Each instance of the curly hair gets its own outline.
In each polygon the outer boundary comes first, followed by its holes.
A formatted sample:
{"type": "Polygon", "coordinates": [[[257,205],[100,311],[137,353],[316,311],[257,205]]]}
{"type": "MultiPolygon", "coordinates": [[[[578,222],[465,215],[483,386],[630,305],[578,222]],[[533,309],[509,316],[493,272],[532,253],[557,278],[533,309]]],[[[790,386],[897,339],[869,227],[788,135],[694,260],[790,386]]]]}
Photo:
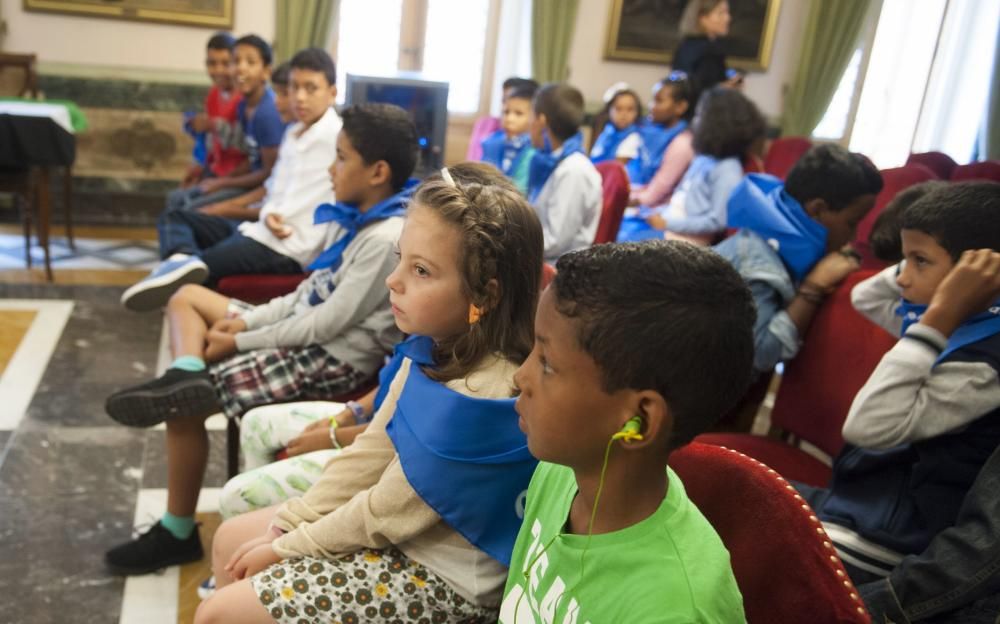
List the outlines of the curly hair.
{"type": "Polygon", "coordinates": [[[947,184],[932,190],[917,200],[904,211],[901,220],[901,229],[920,231],[934,238],[949,254],[954,262],[958,262],[964,251],[980,249],[1000,250],[1000,182],[974,181],[947,184]]]}
{"type": "Polygon", "coordinates": [[[454,183],[445,180],[439,172],[431,176],[415,191],[412,203],[432,210],[461,232],[460,268],[463,293],[473,304],[483,310],[482,319],[469,325],[468,331],[439,343],[435,349],[436,368],[425,371],[428,376],[440,382],[466,377],[488,354],[497,354],[518,365],[525,360],[532,349],[534,316],[539,294],[543,257],[543,237],[540,223],[534,211],[510,180],[494,167],[489,164],[466,162],[447,169],[454,183]],[[490,280],[496,280],[499,289],[490,289],[490,280]]]}
{"type": "Polygon", "coordinates": [[[697,153],[721,159],[731,157],[742,159],[753,144],[765,135],[766,123],[756,105],[739,91],[717,85],[702,94],[698,102],[693,127],[693,147],[697,153]]]}
{"type": "Polygon", "coordinates": [[[905,189],[896,194],[883,209],[876,219],[869,234],[868,243],[875,257],[887,263],[894,264],[899,262],[903,259],[901,243],[901,221],[906,210],[915,202],[931,192],[947,187],[949,183],[941,180],[930,180],[905,189]]]}

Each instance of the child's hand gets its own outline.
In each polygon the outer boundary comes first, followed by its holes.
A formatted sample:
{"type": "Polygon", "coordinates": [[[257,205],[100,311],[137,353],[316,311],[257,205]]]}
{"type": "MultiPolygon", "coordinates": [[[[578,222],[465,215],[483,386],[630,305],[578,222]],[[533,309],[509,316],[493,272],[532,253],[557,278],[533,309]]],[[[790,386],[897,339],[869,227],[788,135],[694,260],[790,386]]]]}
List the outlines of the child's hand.
{"type": "Polygon", "coordinates": [[[201,181],[198,185],[198,187],[204,195],[213,193],[223,188],[223,180],[219,178],[209,178],[201,181]]]}
{"type": "Polygon", "coordinates": [[[234,335],[247,330],[247,324],[242,318],[227,318],[225,319],[221,319],[215,322],[210,329],[210,331],[220,332],[234,335]]]}
{"type": "Polygon", "coordinates": [[[665,219],[659,214],[652,214],[646,218],[647,224],[654,228],[658,230],[664,231],[667,227],[667,223],[665,219]]]}
{"type": "Polygon", "coordinates": [[[189,188],[198,182],[202,175],[203,169],[201,165],[193,164],[189,166],[181,183],[181,188],[189,188]]]}
{"type": "Polygon", "coordinates": [[[292,229],[288,226],[284,224],[283,218],[280,214],[270,213],[265,218],[265,224],[273,235],[277,238],[282,239],[286,238],[292,234],[292,229]]]}
{"type": "Polygon", "coordinates": [[[806,276],[806,280],[826,291],[832,290],[850,274],[860,268],[860,262],[856,254],[846,248],[828,254],[820,260],[810,273],[806,276]]]}
{"type": "Polygon", "coordinates": [[[233,580],[241,580],[252,576],[272,565],[281,561],[281,557],[275,553],[269,541],[262,543],[258,543],[248,550],[241,552],[237,552],[226,567],[233,580]]]}
{"type": "Polygon", "coordinates": [[[215,202],[210,204],[206,204],[198,207],[197,211],[204,215],[225,217],[228,210],[227,202],[223,201],[224,202],[215,202]]]}
{"type": "Polygon", "coordinates": [[[213,123],[210,117],[204,113],[198,113],[191,118],[188,122],[190,128],[197,133],[202,133],[210,131],[213,127],[213,123]]]}
{"type": "Polygon", "coordinates": [[[322,418],[308,425],[303,432],[297,437],[291,440],[287,446],[287,453],[289,457],[303,454],[317,450],[334,448],[331,438],[329,418],[322,418]]]}
{"type": "Polygon", "coordinates": [[[237,349],[234,334],[219,331],[209,330],[206,336],[206,345],[204,353],[204,357],[205,361],[211,363],[219,361],[224,358],[235,353],[237,349]]]}
{"type": "Polygon", "coordinates": [[[936,329],[946,336],[950,336],[960,324],[969,318],[989,308],[1000,296],[1000,254],[990,249],[966,250],[957,263],[937,287],[926,312],[920,322],[936,329]]]}

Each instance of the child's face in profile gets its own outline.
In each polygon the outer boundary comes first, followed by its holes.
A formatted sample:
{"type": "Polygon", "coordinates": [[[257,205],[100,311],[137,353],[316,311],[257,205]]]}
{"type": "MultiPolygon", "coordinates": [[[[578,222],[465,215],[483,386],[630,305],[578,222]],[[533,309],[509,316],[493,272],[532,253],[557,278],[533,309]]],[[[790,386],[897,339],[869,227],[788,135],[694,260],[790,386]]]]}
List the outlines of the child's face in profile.
{"type": "Polygon", "coordinates": [[[294,114],[296,119],[308,126],[319,120],[334,103],[336,95],[336,87],[328,82],[324,73],[319,71],[297,68],[292,68],[289,77],[289,95],[294,114]]]}
{"type": "Polygon", "coordinates": [[[902,296],[909,301],[918,304],[929,304],[938,286],[955,265],[951,256],[937,241],[933,236],[917,230],[903,229],[901,233],[903,255],[905,261],[897,278],[897,283],[902,290],[902,296]]]}
{"type": "Polygon", "coordinates": [[[468,331],[470,300],[463,295],[463,279],[460,271],[461,249],[461,234],[458,228],[445,221],[434,209],[413,202],[407,211],[406,221],[398,243],[399,264],[385,281],[390,291],[390,300],[397,327],[404,333],[425,335],[439,341],[468,331]]]}
{"type": "Polygon", "coordinates": [[[579,345],[577,337],[577,320],[564,315],[557,309],[554,289],[550,287],[542,293],[535,320],[535,341],[533,351],[513,376],[520,393],[516,405],[521,429],[525,432],[530,453],[538,459],[577,468],[583,467],[601,456],[607,443],[618,428],[614,424],[625,422],[631,415],[618,392],[610,395],[603,390],[603,380],[597,364],[579,345]]]}
{"type": "Polygon", "coordinates": [[[514,137],[529,132],[531,123],[531,101],[523,98],[510,98],[505,100],[502,115],[502,128],[508,137],[514,137]]]}
{"type": "Polygon", "coordinates": [[[618,129],[623,129],[636,122],[638,118],[638,113],[639,107],[635,97],[628,93],[621,93],[616,96],[609,107],[609,118],[612,124],[618,129]]]}
{"type": "Polygon", "coordinates": [[[875,194],[867,194],[856,197],[850,204],[838,211],[831,210],[827,208],[822,209],[813,218],[826,228],[827,232],[826,252],[835,252],[855,240],[857,226],[873,207],[875,200],[875,194]]]}
{"type": "Polygon", "coordinates": [[[360,153],[356,150],[347,134],[343,130],[337,134],[336,143],[336,157],[329,169],[331,184],[338,202],[357,204],[364,201],[366,194],[367,186],[366,182],[370,176],[371,165],[366,163],[360,153]]]}
{"type": "Polygon", "coordinates": [[[269,66],[265,65],[259,50],[254,46],[246,44],[240,44],[234,47],[234,69],[236,88],[246,96],[261,91],[269,77],[269,66]]]}
{"type": "Polygon", "coordinates": [[[221,90],[226,91],[231,90],[233,83],[233,56],[231,50],[221,49],[213,49],[209,48],[206,52],[206,58],[205,62],[206,70],[213,84],[221,90]]]}
{"type": "Polygon", "coordinates": [[[673,96],[673,89],[668,85],[663,85],[657,91],[654,96],[650,106],[650,115],[654,123],[665,125],[673,125],[687,110],[687,102],[683,100],[675,100],[673,96]]]}
{"type": "Polygon", "coordinates": [[[272,88],[275,94],[275,104],[283,123],[289,123],[295,120],[294,111],[290,99],[288,85],[272,82],[272,88]]]}
{"type": "Polygon", "coordinates": [[[531,139],[532,146],[537,149],[543,149],[545,146],[545,137],[546,121],[545,116],[540,114],[532,108],[529,125],[529,132],[531,139]]]}

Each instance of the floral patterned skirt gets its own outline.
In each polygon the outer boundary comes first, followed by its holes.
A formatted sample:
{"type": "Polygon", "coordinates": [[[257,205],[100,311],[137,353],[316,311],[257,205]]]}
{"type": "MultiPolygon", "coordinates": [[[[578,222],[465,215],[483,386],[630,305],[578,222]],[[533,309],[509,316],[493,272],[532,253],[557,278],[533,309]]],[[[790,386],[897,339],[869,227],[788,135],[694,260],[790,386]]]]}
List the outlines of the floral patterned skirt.
{"type": "Polygon", "coordinates": [[[261,602],[269,611],[276,622],[290,624],[335,623],[431,624],[452,623],[475,624],[497,621],[498,609],[481,607],[467,601],[436,575],[395,548],[382,550],[366,549],[334,560],[309,557],[285,560],[266,569],[252,577],[252,584],[261,602]]]}

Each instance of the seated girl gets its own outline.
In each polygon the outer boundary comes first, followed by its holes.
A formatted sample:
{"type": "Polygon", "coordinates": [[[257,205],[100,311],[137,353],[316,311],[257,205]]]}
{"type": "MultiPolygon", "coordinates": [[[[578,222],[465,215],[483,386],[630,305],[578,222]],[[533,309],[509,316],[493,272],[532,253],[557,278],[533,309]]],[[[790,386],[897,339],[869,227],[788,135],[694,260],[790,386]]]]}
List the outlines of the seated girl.
{"type": "Polygon", "coordinates": [[[638,95],[625,83],[621,82],[613,85],[606,91],[604,99],[605,103],[604,114],[608,120],[602,131],[595,140],[589,156],[593,164],[613,159],[625,164],[638,156],[640,143],[639,124],[642,117],[642,106],[638,95]]]}
{"type": "Polygon", "coordinates": [[[404,355],[383,403],[365,432],[326,465],[322,478],[301,498],[234,518],[220,527],[213,544],[213,567],[220,589],[199,606],[196,622],[293,622],[320,617],[326,621],[389,621],[401,615],[439,622],[495,622],[523,503],[523,495],[535,465],[514,411],[513,373],[530,352],[542,261],[542,231],[536,215],[512,185],[489,166],[465,163],[429,178],[415,194],[399,244],[400,264],[387,280],[397,326],[412,337],[397,347],[404,355]]]}
{"type": "Polygon", "coordinates": [[[638,156],[628,163],[627,171],[631,184],[630,205],[650,207],[666,203],[694,157],[690,119],[694,113],[695,95],[692,84],[684,72],[675,71],[654,86],[654,95],[650,107],[649,122],[640,128],[641,141],[638,156]]]}

